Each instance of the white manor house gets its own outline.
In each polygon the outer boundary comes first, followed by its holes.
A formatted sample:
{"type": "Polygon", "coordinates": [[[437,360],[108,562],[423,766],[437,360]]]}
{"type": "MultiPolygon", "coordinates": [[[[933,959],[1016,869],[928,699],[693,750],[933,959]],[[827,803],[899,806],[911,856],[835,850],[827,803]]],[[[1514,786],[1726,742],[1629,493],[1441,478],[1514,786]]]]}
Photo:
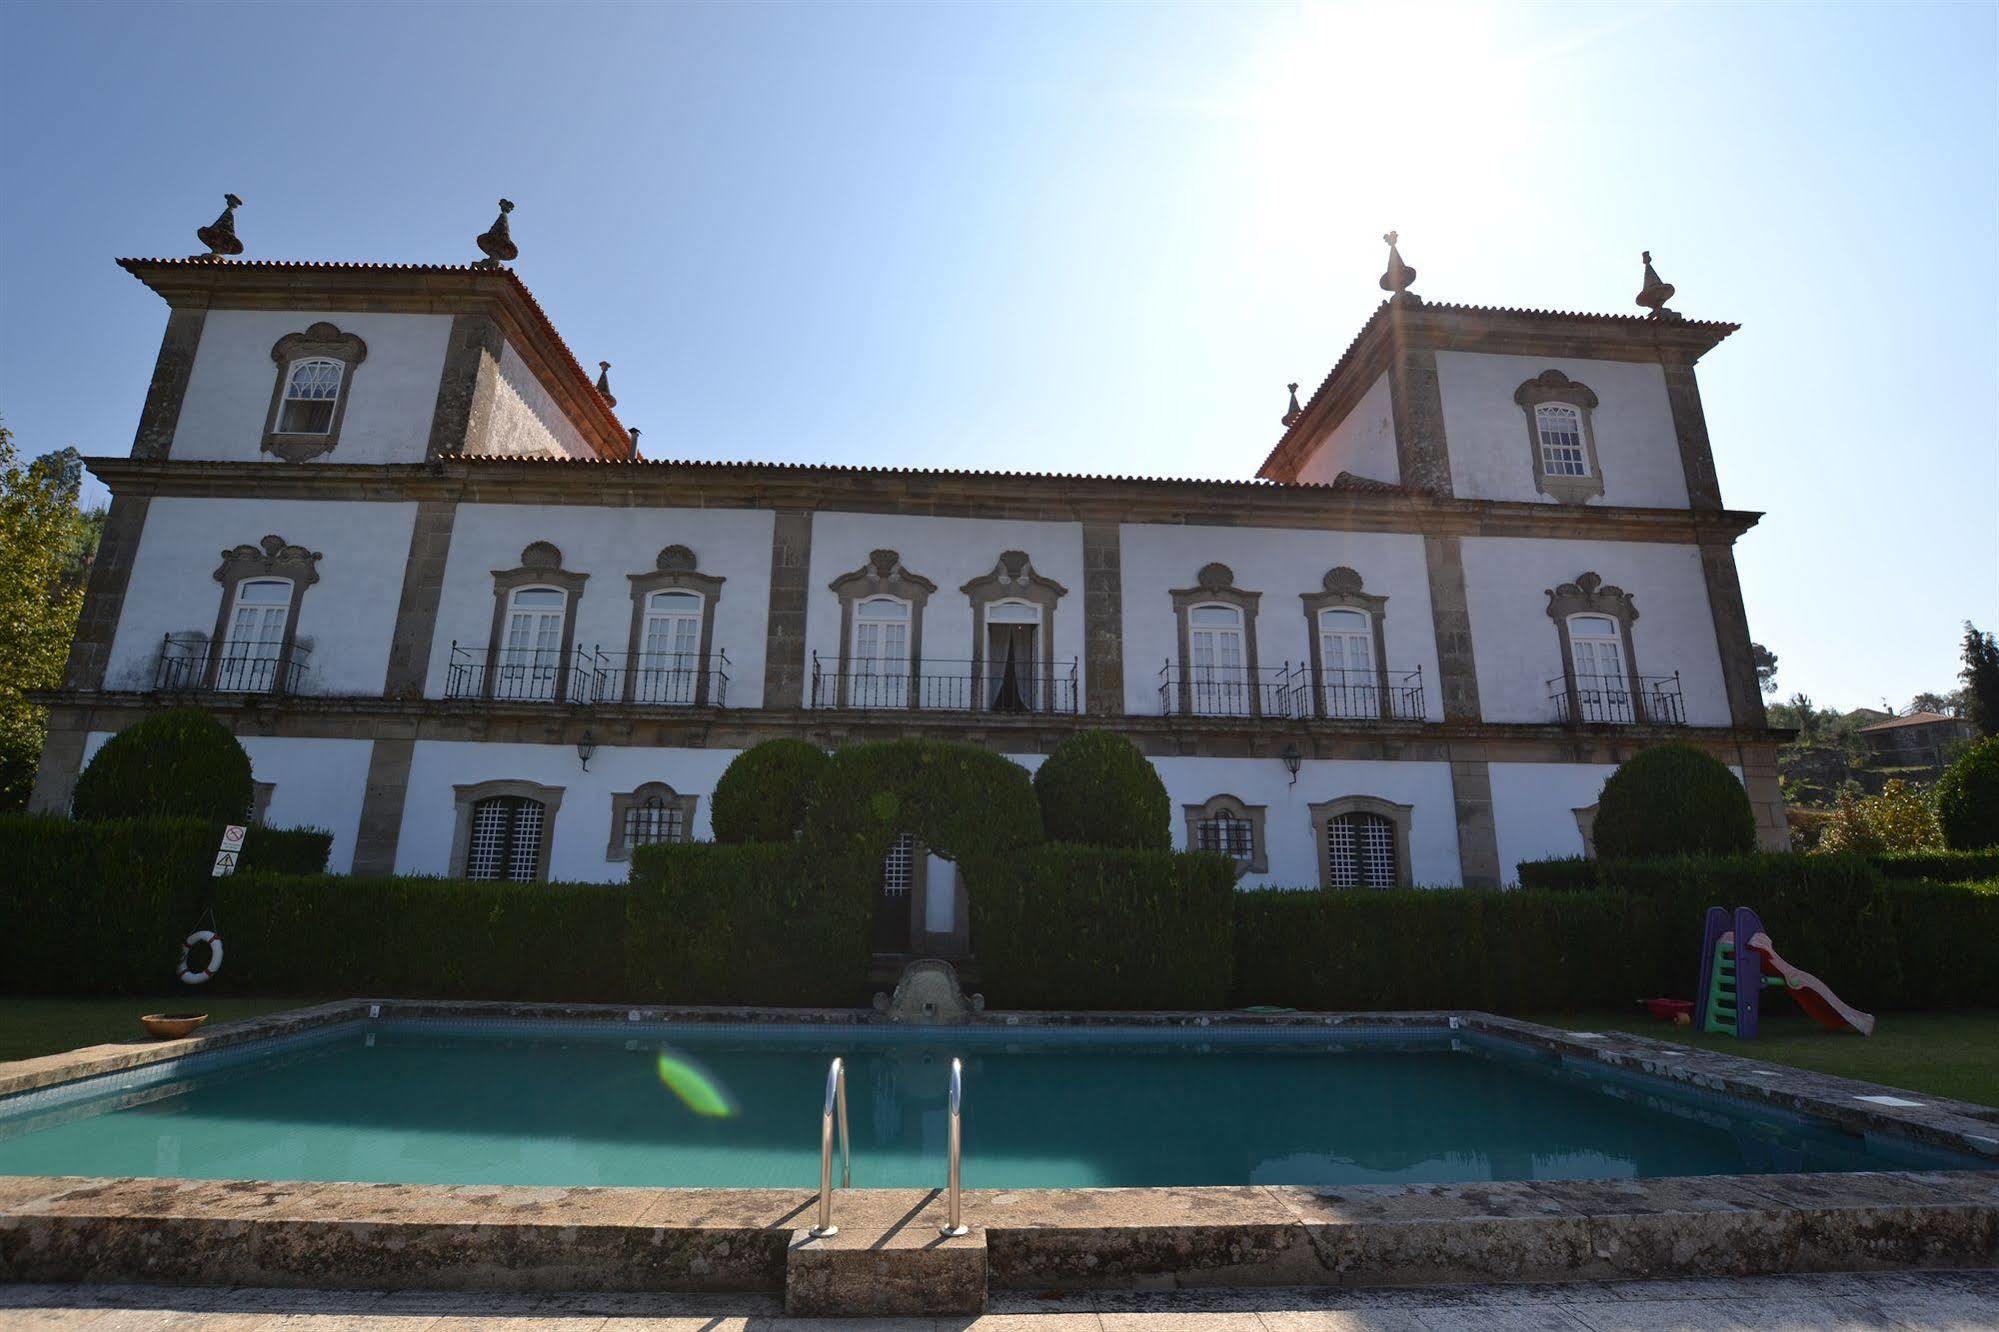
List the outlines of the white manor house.
{"type": "MultiPolygon", "coordinates": [[[[251,754],[265,821],[332,829],[332,870],[579,880],[618,879],[635,842],[708,836],[709,793],[727,763],[750,744],[787,735],[822,746],[917,735],[984,745],[1031,768],[1078,728],[1110,728],[1151,756],[1173,801],[1176,841],[1233,854],[1247,884],[1501,886],[1524,859],[1584,853],[1601,784],[1621,759],[1667,739],[1712,751],[1746,782],[1765,845],[1786,844],[1783,810],[1731,545],[1759,516],[1723,507],[1694,368],[1735,326],[1680,317],[1647,259],[1641,315],[1578,314],[1427,303],[1392,245],[1383,302],[1314,392],[1292,405],[1255,480],[1183,480],[642,458],[601,375],[594,384],[516,273],[504,266],[173,259],[120,260],[169,307],[163,341],[130,456],[88,460],[114,498],[33,797],[37,809],[64,810],[79,769],[107,737],[151,710],[192,700],[225,721],[251,754]]],[[[886,890],[911,897],[911,936],[934,947],[963,936],[963,901],[892,856],[886,890]]],[[[503,217],[481,247],[511,259],[503,217]]]]}

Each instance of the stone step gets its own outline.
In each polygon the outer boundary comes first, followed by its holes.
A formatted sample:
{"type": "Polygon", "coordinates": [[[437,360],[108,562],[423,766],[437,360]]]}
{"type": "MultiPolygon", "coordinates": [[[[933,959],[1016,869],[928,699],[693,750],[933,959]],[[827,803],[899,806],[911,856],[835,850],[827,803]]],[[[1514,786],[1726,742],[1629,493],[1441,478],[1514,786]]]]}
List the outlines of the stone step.
{"type": "Polygon", "coordinates": [[[975,1315],[985,1311],[987,1289],[987,1244],[984,1229],[975,1227],[962,1236],[946,1237],[939,1231],[946,1212],[941,1199],[930,1193],[914,1206],[882,1206],[889,1199],[879,1192],[844,1191],[835,1197],[836,1234],[819,1239],[805,1228],[794,1231],[786,1256],[785,1309],[790,1316],[848,1316],[975,1315]]]}

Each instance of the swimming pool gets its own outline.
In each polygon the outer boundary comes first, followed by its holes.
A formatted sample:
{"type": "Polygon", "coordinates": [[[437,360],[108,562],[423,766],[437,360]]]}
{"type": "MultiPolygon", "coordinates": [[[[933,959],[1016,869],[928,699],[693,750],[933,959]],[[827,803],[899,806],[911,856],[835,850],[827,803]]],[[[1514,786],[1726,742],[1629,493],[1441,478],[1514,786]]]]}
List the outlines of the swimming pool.
{"type": "Polygon", "coordinates": [[[176,1177],[456,1184],[811,1188],[817,1183],[817,1114],[830,1058],[847,1060],[855,1187],[930,1187],[942,1182],[949,1059],[965,1060],[964,1185],[981,1189],[1240,1184],[1342,1185],[1987,1168],[1994,1162],[1874,1134],[1861,1137],[1815,1120],[1665,1081],[1562,1059],[1486,1033],[1403,1027],[1277,1030],[1114,1029],[818,1027],[765,1024],[678,1025],[398,1019],[348,1024],[0,1100],[0,1174],[176,1177]]]}

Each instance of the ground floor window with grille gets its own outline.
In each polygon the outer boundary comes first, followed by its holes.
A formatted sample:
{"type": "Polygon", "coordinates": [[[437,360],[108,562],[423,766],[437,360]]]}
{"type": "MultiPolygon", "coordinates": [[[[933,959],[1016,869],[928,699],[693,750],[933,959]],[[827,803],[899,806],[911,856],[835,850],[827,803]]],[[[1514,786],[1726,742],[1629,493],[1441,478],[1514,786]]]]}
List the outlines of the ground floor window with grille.
{"type": "Polygon", "coordinates": [[[669,802],[665,797],[653,795],[625,810],[624,843],[629,848],[660,843],[679,842],[685,839],[683,812],[678,801],[669,802]]]}
{"type": "Polygon", "coordinates": [[[1246,862],[1254,858],[1255,850],[1253,828],[1249,820],[1237,817],[1225,809],[1197,823],[1197,850],[1219,853],[1239,862],[1246,862]]]}
{"type": "Polygon", "coordinates": [[[1386,888],[1396,886],[1398,861],[1395,823],[1380,814],[1353,812],[1335,816],[1326,821],[1327,884],[1336,888],[1386,888]]]}
{"type": "Polygon", "coordinates": [[[887,953],[907,952],[911,941],[911,895],[915,887],[919,850],[915,839],[910,833],[899,835],[886,854],[883,865],[881,897],[876,905],[873,951],[887,953]]]}
{"type": "Polygon", "coordinates": [[[541,801],[519,796],[496,796],[476,801],[472,807],[465,877],[476,880],[532,881],[538,879],[547,813],[541,801]]]}

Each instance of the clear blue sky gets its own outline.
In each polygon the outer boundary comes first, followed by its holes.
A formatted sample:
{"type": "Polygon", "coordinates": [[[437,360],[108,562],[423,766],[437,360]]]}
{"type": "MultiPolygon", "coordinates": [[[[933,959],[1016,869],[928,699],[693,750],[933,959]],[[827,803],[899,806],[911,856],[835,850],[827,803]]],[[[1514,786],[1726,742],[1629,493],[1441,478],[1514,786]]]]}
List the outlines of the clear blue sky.
{"type": "Polygon", "coordinates": [[[503,193],[517,202],[518,267],[583,361],[610,360],[621,413],[653,455],[1241,477],[1275,440],[1286,380],[1318,381],[1372,309],[1389,226],[1433,300],[1630,312],[1646,247],[1688,314],[1744,324],[1700,369],[1726,502],[1770,514],[1738,547],[1753,634],[1781,654],[1781,685],[1848,708],[1953,687],[1959,621],[1999,622],[1999,25],[1994,6],[1515,7],[708,5],[15,5],[0,10],[0,410],[27,450],[128,451],[166,312],[112,257],[189,254],[227,189],[246,198],[239,226],[251,257],[464,262],[503,193]]]}

